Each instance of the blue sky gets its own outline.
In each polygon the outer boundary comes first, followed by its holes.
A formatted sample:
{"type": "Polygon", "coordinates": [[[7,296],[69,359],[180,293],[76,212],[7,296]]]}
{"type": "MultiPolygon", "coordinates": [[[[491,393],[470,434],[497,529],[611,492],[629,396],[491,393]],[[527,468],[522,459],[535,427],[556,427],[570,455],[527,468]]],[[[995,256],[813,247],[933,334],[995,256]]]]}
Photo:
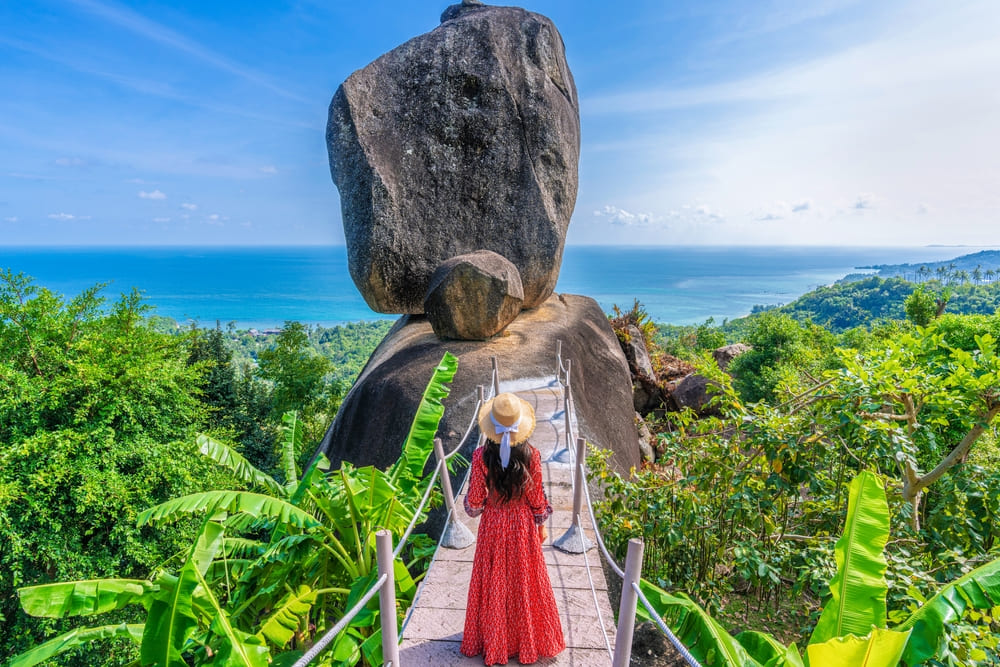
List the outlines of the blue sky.
{"type": "MultiPolygon", "coordinates": [[[[930,243],[992,245],[1000,239],[1000,3],[987,1],[804,0],[671,2],[636,0],[627,3],[539,0],[522,5],[552,18],[561,31],[579,92],[582,128],[580,188],[569,243],[920,245],[930,243]]],[[[328,102],[341,80],[389,49],[436,26],[446,2],[387,0],[190,1],[17,0],[0,5],[0,245],[342,244],[339,200],[328,171],[324,134],[328,102]]]]}

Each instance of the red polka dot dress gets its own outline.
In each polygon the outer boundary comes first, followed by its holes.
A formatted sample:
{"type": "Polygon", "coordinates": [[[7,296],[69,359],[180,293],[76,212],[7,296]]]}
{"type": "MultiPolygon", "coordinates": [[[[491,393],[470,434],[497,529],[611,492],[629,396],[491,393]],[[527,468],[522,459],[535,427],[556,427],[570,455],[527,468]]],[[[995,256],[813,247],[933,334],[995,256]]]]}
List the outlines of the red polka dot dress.
{"type": "MultiPolygon", "coordinates": [[[[554,656],[565,648],[561,624],[536,527],[552,513],[543,488],[540,453],[532,447],[530,469],[531,479],[523,496],[505,503],[487,490],[485,465],[482,458],[483,447],[473,453],[469,490],[465,500],[465,507],[470,516],[481,516],[469,592],[461,653],[469,657],[482,654],[486,665],[505,664],[513,657],[523,664],[530,664],[541,658],[554,656]]],[[[530,447],[526,442],[518,446],[530,447]]]]}

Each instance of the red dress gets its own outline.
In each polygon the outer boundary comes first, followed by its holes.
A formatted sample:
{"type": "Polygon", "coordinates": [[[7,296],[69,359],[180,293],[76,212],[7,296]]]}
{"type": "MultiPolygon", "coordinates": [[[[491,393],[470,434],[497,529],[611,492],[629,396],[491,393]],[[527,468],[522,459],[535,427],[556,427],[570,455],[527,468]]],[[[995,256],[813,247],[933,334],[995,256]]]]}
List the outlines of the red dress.
{"type": "MultiPolygon", "coordinates": [[[[552,657],[565,648],[561,624],[536,527],[552,513],[543,488],[540,453],[532,447],[530,470],[531,479],[523,496],[504,504],[493,494],[487,494],[486,469],[482,459],[483,447],[473,453],[469,491],[465,500],[465,509],[472,516],[481,516],[469,590],[461,653],[467,656],[482,654],[486,665],[507,664],[509,657],[516,657],[523,664],[532,663],[543,657],[552,657]]],[[[531,446],[526,442],[517,446],[531,446]]]]}

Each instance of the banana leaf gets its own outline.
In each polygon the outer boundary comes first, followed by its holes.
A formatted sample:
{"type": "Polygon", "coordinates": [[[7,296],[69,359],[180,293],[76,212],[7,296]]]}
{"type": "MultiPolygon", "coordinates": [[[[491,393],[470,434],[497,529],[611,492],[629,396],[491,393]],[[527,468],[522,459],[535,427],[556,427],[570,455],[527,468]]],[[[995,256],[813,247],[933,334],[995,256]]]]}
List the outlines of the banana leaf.
{"type": "Polygon", "coordinates": [[[912,630],[902,658],[909,665],[916,665],[934,656],[940,644],[947,636],[947,624],[957,621],[969,608],[980,609],[989,609],[1000,604],[1000,558],[982,565],[943,587],[901,624],[897,626],[897,630],[912,630]]]}
{"type": "Polygon", "coordinates": [[[210,664],[228,667],[268,667],[269,659],[269,651],[262,639],[234,628],[231,623],[228,616],[212,593],[210,587],[200,572],[195,567],[194,571],[199,584],[203,587],[204,597],[208,599],[214,611],[211,627],[216,634],[225,638],[214,658],[210,664]]]}
{"type": "Polygon", "coordinates": [[[207,518],[202,526],[174,585],[169,587],[162,586],[150,607],[143,633],[140,655],[143,664],[164,667],[187,667],[182,655],[190,638],[198,628],[198,615],[194,607],[193,597],[202,577],[221,547],[224,533],[223,526],[207,518]]]}
{"type": "Polygon", "coordinates": [[[398,460],[387,470],[392,484],[404,486],[409,490],[416,486],[416,482],[422,478],[424,468],[433,450],[433,441],[445,409],[441,402],[450,392],[450,388],[445,385],[451,382],[457,369],[457,358],[447,351],[435,369],[425,389],[398,460]],[[405,479],[411,483],[404,485],[400,483],[405,479]]]}
{"type": "MultiPolygon", "coordinates": [[[[695,602],[683,593],[672,595],[641,579],[640,587],[654,609],[660,614],[677,638],[704,667],[726,666],[745,667],[763,667],[763,663],[757,660],[714,619],[695,602]]],[[[637,616],[641,621],[652,620],[644,605],[639,604],[637,608],[637,616]]]]}
{"type": "Polygon", "coordinates": [[[807,648],[807,658],[811,666],[818,667],[841,665],[853,667],[894,667],[898,664],[910,632],[899,632],[882,628],[872,628],[870,633],[861,638],[852,634],[835,637],[821,643],[809,644],[807,648]]]}
{"type": "Polygon", "coordinates": [[[303,618],[308,615],[316,599],[316,591],[306,585],[301,585],[294,591],[290,591],[266,620],[262,624],[257,634],[259,638],[268,640],[279,648],[284,648],[299,629],[303,618]]]}
{"type": "Polygon", "coordinates": [[[767,662],[763,667],[806,667],[806,664],[801,655],[795,643],[791,643],[782,654],[776,655],[767,662]]]}
{"type": "Polygon", "coordinates": [[[132,603],[148,603],[148,594],[158,588],[150,582],[143,580],[121,579],[94,579],[38,585],[22,588],[18,591],[22,608],[27,613],[33,616],[55,618],[99,614],[118,609],[132,603]]]}
{"type": "Polygon", "coordinates": [[[835,547],[837,572],[830,584],[831,597],[825,605],[808,644],[818,644],[843,635],[867,636],[873,627],[884,628],[886,624],[886,602],[887,584],[885,580],[886,562],[883,551],[889,537],[889,511],[883,484],[876,475],[868,471],[862,471],[851,481],[845,528],[835,547]]]}
{"type": "Polygon", "coordinates": [[[735,636],[735,640],[747,651],[752,658],[766,665],[776,662],[776,658],[785,656],[787,648],[772,637],[764,633],[756,631],[744,631],[735,636]]]}
{"type": "Polygon", "coordinates": [[[232,472],[240,481],[266,488],[272,493],[280,497],[284,497],[284,489],[276,480],[256,468],[233,448],[205,435],[199,435],[196,440],[201,453],[232,472]]]}
{"type": "Polygon", "coordinates": [[[66,651],[94,641],[118,637],[128,637],[138,643],[141,639],[143,631],[143,624],[127,624],[123,623],[118,625],[110,625],[87,628],[76,628],[56,637],[13,658],[7,667],[32,667],[66,651]]]}
{"type": "Polygon", "coordinates": [[[138,526],[174,520],[186,515],[197,513],[206,513],[210,515],[223,511],[230,513],[244,513],[256,517],[270,517],[284,523],[289,523],[302,528],[313,528],[319,525],[317,521],[307,513],[285,501],[255,493],[232,491],[210,491],[187,495],[158,505],[139,514],[137,521],[138,526]]]}
{"type": "Polygon", "coordinates": [[[283,497],[287,497],[294,493],[298,484],[298,475],[296,467],[296,452],[302,449],[303,432],[297,411],[287,411],[282,416],[282,425],[283,439],[281,445],[282,455],[281,459],[285,480],[283,497]]]}

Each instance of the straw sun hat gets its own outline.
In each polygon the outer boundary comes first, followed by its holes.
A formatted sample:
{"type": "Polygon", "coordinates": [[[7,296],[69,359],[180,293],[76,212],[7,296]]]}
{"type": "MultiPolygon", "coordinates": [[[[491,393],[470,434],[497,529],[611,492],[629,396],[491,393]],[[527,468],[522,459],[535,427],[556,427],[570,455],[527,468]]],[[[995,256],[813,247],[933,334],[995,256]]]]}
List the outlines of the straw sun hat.
{"type": "Polygon", "coordinates": [[[535,415],[532,406],[512,393],[503,393],[492,399],[487,401],[479,411],[478,422],[481,433],[488,439],[503,445],[505,440],[509,440],[509,446],[516,446],[528,439],[535,427],[535,415]]]}

